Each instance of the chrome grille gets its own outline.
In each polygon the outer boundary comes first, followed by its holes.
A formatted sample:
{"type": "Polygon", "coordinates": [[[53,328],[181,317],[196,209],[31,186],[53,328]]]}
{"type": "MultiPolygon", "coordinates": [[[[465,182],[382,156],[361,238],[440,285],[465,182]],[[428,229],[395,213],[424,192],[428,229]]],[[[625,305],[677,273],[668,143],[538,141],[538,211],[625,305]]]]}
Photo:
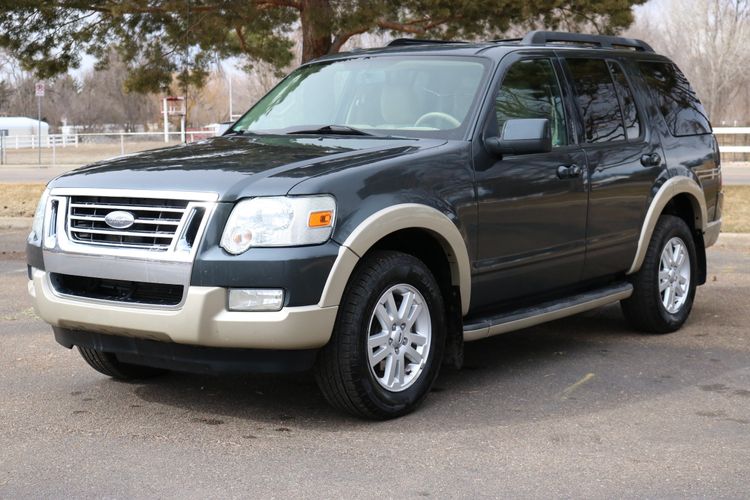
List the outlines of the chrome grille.
{"type": "Polygon", "coordinates": [[[172,199],[89,196],[70,196],[68,204],[67,223],[68,237],[75,243],[133,248],[157,251],[166,251],[173,247],[175,240],[179,235],[178,231],[189,218],[191,227],[195,221],[195,210],[188,210],[189,201],[172,199]],[[105,217],[113,211],[126,211],[134,216],[134,223],[126,229],[116,229],[105,223],[105,217]]]}

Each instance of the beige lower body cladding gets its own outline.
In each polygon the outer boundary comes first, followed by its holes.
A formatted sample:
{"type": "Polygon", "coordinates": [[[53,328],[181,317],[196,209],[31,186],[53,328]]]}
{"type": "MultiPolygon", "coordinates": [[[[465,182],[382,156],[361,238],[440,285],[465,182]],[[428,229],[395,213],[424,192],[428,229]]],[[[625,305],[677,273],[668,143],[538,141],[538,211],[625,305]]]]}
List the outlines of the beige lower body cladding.
{"type": "Polygon", "coordinates": [[[51,325],[63,328],[185,344],[215,347],[270,349],[308,349],[320,347],[326,344],[330,338],[338,307],[321,307],[317,305],[298,307],[288,307],[276,312],[235,312],[226,310],[226,289],[215,287],[189,287],[185,301],[180,308],[170,309],[127,306],[58,295],[53,289],[46,272],[34,269],[29,288],[38,315],[51,325]]]}

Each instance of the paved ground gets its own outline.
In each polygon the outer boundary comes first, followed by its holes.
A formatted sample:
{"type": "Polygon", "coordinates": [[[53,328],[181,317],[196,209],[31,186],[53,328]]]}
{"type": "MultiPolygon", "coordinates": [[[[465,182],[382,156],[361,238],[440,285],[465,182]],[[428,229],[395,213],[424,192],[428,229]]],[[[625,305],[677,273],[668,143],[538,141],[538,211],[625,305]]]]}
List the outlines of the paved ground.
{"type": "Polygon", "coordinates": [[[1,165],[0,168],[0,183],[46,183],[57,176],[82,165],[30,166],[1,165]]]}
{"type": "MultiPolygon", "coordinates": [[[[48,166],[42,167],[31,165],[26,166],[0,165],[0,183],[45,183],[57,176],[81,165],[48,166]]],[[[750,163],[746,162],[738,163],[725,163],[723,170],[723,183],[732,185],[750,184],[750,163]]]]}
{"type": "Polygon", "coordinates": [[[723,183],[731,185],[746,185],[750,184],[750,164],[746,162],[747,163],[738,164],[723,168],[722,172],[723,174],[723,183]]]}
{"type": "Polygon", "coordinates": [[[149,383],[126,384],[112,381],[88,368],[76,353],[55,345],[48,328],[34,316],[27,295],[20,246],[26,231],[0,231],[0,443],[0,498],[46,497],[324,498],[590,497],[599,498],[658,497],[747,498],[750,461],[750,238],[721,236],[720,245],[710,251],[710,282],[700,289],[691,321],[681,332],[666,336],[642,336],[627,329],[616,306],[466,346],[467,369],[443,372],[426,404],[417,413],[392,422],[370,423],[341,416],[327,406],[309,377],[211,377],[177,374],[149,383]]]}

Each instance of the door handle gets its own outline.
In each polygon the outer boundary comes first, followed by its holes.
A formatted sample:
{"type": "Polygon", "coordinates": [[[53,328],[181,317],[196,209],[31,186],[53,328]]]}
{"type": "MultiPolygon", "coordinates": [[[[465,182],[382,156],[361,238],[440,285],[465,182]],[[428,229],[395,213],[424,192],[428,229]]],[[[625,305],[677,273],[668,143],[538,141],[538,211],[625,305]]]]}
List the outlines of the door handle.
{"type": "Polygon", "coordinates": [[[645,167],[657,167],[661,165],[662,161],[661,156],[657,153],[653,153],[651,154],[646,154],[642,155],[640,160],[642,165],[645,167]]]}
{"type": "Polygon", "coordinates": [[[582,168],[579,166],[574,164],[567,166],[559,166],[557,169],[557,174],[558,178],[563,179],[568,179],[578,177],[582,174],[582,168]]]}

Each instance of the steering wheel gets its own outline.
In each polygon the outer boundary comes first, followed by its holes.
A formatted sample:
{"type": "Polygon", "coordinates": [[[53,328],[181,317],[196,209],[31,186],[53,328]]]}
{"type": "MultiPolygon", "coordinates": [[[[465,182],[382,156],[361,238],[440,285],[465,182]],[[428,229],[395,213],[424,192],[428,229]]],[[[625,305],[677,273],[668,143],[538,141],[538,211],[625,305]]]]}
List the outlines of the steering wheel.
{"type": "Polygon", "coordinates": [[[417,119],[414,125],[416,127],[422,126],[426,125],[429,121],[433,120],[437,121],[441,121],[450,126],[447,128],[455,128],[460,126],[462,124],[456,118],[449,114],[442,112],[428,112],[417,119]]]}

